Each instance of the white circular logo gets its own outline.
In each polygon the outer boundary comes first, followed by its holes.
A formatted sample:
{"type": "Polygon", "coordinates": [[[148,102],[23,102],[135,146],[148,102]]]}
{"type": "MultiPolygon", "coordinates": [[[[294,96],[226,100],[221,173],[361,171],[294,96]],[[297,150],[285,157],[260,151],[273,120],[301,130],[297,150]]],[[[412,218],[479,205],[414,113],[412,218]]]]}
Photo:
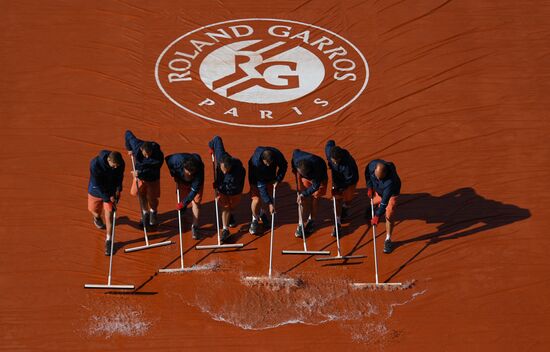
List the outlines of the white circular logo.
{"type": "Polygon", "coordinates": [[[287,43],[280,41],[273,43],[266,43],[262,40],[255,40],[251,41],[244,41],[226,45],[210,53],[203,61],[200,68],[200,75],[201,79],[207,87],[224,97],[242,102],[262,104],[287,102],[304,96],[319,87],[324,78],[325,72],[323,62],[309,50],[296,46],[287,51],[281,52],[280,47],[287,43]],[[276,50],[275,55],[269,56],[269,52],[276,50]],[[250,50],[260,46],[260,50],[250,50]]]}
{"type": "Polygon", "coordinates": [[[181,108],[199,117],[212,121],[233,125],[251,127],[280,127],[296,125],[318,120],[336,113],[351,104],[365,89],[368,79],[368,65],[362,53],[351,43],[337,34],[320,27],[294,21],[271,19],[244,19],[222,22],[206,26],[185,34],[170,44],[158,58],[155,71],[158,86],[168,99],[181,108]]]}

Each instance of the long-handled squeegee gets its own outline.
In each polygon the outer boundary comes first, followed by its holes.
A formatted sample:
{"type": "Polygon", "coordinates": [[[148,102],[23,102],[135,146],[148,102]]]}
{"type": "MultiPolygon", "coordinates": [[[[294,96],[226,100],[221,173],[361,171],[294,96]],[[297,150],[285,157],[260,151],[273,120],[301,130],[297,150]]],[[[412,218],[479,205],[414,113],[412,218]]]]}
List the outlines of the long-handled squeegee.
{"type": "MultiPolygon", "coordinates": [[[[198,250],[211,249],[234,248],[241,248],[245,245],[241,243],[233,244],[222,244],[220,234],[219,213],[218,200],[218,196],[217,198],[218,193],[216,188],[214,185],[214,190],[215,212],[216,217],[217,235],[217,245],[204,245],[194,247],[198,250]]],[[[216,161],[213,153],[212,156],[212,162],[215,182],[217,177],[216,161]]]]}
{"type": "MultiPolygon", "coordinates": [[[[143,206],[141,201],[140,196],[139,182],[137,177],[135,177],[136,186],[138,195],[138,200],[140,205],[140,209],[142,217],[142,221],[143,229],[144,233],[145,245],[141,246],[126,248],[125,251],[126,253],[155,248],[172,244],[175,243],[169,240],[157,243],[149,243],[147,231],[146,218],[142,215],[144,214],[143,210],[143,206]]],[[[135,173],[135,164],[134,157],[132,154],[131,157],[133,170],[135,173]]]]}
{"type": "MultiPolygon", "coordinates": [[[[373,233],[373,244],[374,252],[375,274],[375,283],[351,283],[351,286],[355,288],[366,288],[377,289],[379,288],[386,289],[384,288],[395,287],[397,288],[406,286],[401,283],[379,283],[378,270],[377,256],[376,247],[376,225],[372,225],[373,233]]],[[[370,201],[371,203],[371,215],[374,219],[374,206],[372,197],[370,201]]]]}
{"type": "Polygon", "coordinates": [[[341,255],[341,251],[339,235],[339,225],[337,217],[336,200],[334,196],[332,198],[333,202],[334,212],[334,217],[336,237],[337,247],[337,255],[333,257],[316,258],[317,261],[321,261],[340,260],[353,259],[364,258],[367,256],[365,255],[351,255],[343,256],[341,255]]]}
{"type": "MultiPolygon", "coordinates": [[[[177,209],[178,217],[179,232],[180,250],[180,268],[176,268],[172,269],[168,268],[159,269],[159,273],[168,273],[185,272],[203,270],[209,269],[206,267],[194,266],[190,268],[185,268],[184,265],[183,254],[184,256],[183,249],[182,224],[182,220],[181,211],[177,209]]],[[[176,191],[178,205],[180,202],[180,192],[178,186],[176,182],[176,191]]]]}
{"type": "MultiPolygon", "coordinates": [[[[281,254],[300,255],[330,255],[330,251],[308,251],[307,246],[306,239],[306,235],[303,222],[303,216],[302,212],[303,212],[302,204],[299,202],[298,207],[299,226],[301,230],[302,234],[303,244],[304,250],[283,250],[281,254]]],[[[295,177],[297,194],[299,196],[298,177],[296,172],[295,177]]]]}
{"type": "MultiPolygon", "coordinates": [[[[291,278],[272,276],[272,265],[273,251],[274,231],[274,227],[275,213],[271,213],[271,228],[270,247],[269,268],[267,277],[263,276],[248,276],[243,278],[242,281],[254,284],[271,283],[276,283],[278,284],[296,286],[299,281],[291,278]]],[[[272,198],[273,200],[273,205],[275,205],[276,188],[274,185],[273,190],[272,198]]]]}
{"type": "Polygon", "coordinates": [[[112,271],[113,251],[115,240],[115,234],[116,212],[116,202],[113,211],[113,215],[111,235],[110,257],[109,264],[108,280],[106,285],[100,284],[85,284],[84,287],[94,289],[133,289],[136,287],[133,285],[114,285],[111,283],[112,275],[112,271]]]}

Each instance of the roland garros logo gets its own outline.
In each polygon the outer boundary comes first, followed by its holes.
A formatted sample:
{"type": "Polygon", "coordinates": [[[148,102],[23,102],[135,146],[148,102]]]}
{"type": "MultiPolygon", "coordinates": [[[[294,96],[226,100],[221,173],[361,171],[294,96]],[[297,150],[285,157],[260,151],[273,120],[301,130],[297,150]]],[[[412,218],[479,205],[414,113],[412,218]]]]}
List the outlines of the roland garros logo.
{"type": "Polygon", "coordinates": [[[280,127],[297,125],[322,119],[341,111],[352,103],[366,89],[369,73],[367,63],[363,55],[352,43],[335,33],[317,26],[295,21],[259,18],[227,21],[209,25],[183,35],[166,47],[157,60],[155,71],[158,87],[170,101],[188,112],[204,119],[226,124],[249,127],[280,127]]]}

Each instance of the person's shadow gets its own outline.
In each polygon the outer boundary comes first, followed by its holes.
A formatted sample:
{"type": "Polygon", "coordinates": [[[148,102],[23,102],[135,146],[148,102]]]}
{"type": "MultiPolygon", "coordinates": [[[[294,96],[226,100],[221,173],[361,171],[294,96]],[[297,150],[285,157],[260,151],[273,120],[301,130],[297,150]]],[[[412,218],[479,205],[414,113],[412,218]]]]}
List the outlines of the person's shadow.
{"type": "Polygon", "coordinates": [[[398,205],[395,212],[396,227],[409,220],[422,220],[429,224],[434,223],[439,224],[434,232],[424,234],[404,239],[393,240],[394,250],[407,244],[426,240],[425,246],[416,253],[395,271],[386,281],[390,281],[398,273],[430,246],[439,242],[456,239],[472,235],[495,228],[505,226],[515,222],[527,219],[531,215],[529,210],[511,204],[507,204],[494,200],[487,199],[476,193],[473,188],[461,188],[441,196],[433,196],[427,193],[401,194],[398,199],[398,205]]]}

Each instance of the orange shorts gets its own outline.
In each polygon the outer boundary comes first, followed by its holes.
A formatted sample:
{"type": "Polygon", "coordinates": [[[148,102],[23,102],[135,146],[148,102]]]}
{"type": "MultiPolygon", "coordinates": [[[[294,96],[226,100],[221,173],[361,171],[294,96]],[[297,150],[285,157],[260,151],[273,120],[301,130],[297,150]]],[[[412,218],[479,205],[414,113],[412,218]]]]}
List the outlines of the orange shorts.
{"type": "MultiPolygon", "coordinates": [[[[390,199],[386,208],[385,216],[386,220],[390,221],[393,219],[394,215],[395,208],[397,207],[397,202],[398,196],[391,196],[390,199]]],[[[374,195],[373,201],[374,205],[379,205],[381,202],[381,198],[375,191],[375,197],[374,195]]]]}
{"type": "MultiPolygon", "coordinates": [[[[183,202],[184,200],[188,195],[191,191],[191,185],[189,184],[182,183],[178,183],[178,188],[180,192],[180,201],[183,202]]],[[[193,199],[193,201],[197,204],[201,204],[203,193],[204,185],[203,183],[200,190],[193,199]]]]}
{"type": "MultiPolygon", "coordinates": [[[[143,181],[138,179],[139,187],[139,191],[141,195],[145,195],[149,199],[154,199],[160,197],[160,180],[152,181],[143,181]]],[[[135,177],[132,182],[132,185],[130,193],[132,196],[136,196],[138,192],[136,185],[135,177]]]]}
{"type": "MultiPolygon", "coordinates": [[[[313,198],[317,199],[325,195],[326,195],[327,189],[328,180],[326,180],[322,182],[320,187],[317,191],[312,194],[313,198]]],[[[298,174],[299,184],[299,192],[303,191],[308,188],[312,185],[311,181],[302,177],[298,174]]]]}
{"type": "Polygon", "coordinates": [[[95,197],[90,194],[88,194],[88,210],[93,213],[101,214],[102,209],[103,209],[107,212],[112,212],[113,210],[112,204],[110,203],[103,202],[102,198],[95,197]]]}
{"type": "Polygon", "coordinates": [[[239,203],[241,198],[241,194],[235,195],[227,195],[219,193],[219,202],[221,207],[225,208],[234,209],[239,203]]]}
{"type": "Polygon", "coordinates": [[[344,203],[348,203],[352,201],[355,195],[356,188],[356,184],[354,184],[347,187],[341,192],[335,191],[337,190],[332,190],[332,196],[333,196],[337,199],[343,199],[344,203]]]}
{"type": "MultiPolygon", "coordinates": [[[[261,197],[259,189],[256,185],[250,185],[250,191],[252,200],[253,199],[261,199],[261,197]]],[[[272,195],[273,189],[273,184],[270,183],[266,185],[268,194],[271,195],[272,195]]]]}

